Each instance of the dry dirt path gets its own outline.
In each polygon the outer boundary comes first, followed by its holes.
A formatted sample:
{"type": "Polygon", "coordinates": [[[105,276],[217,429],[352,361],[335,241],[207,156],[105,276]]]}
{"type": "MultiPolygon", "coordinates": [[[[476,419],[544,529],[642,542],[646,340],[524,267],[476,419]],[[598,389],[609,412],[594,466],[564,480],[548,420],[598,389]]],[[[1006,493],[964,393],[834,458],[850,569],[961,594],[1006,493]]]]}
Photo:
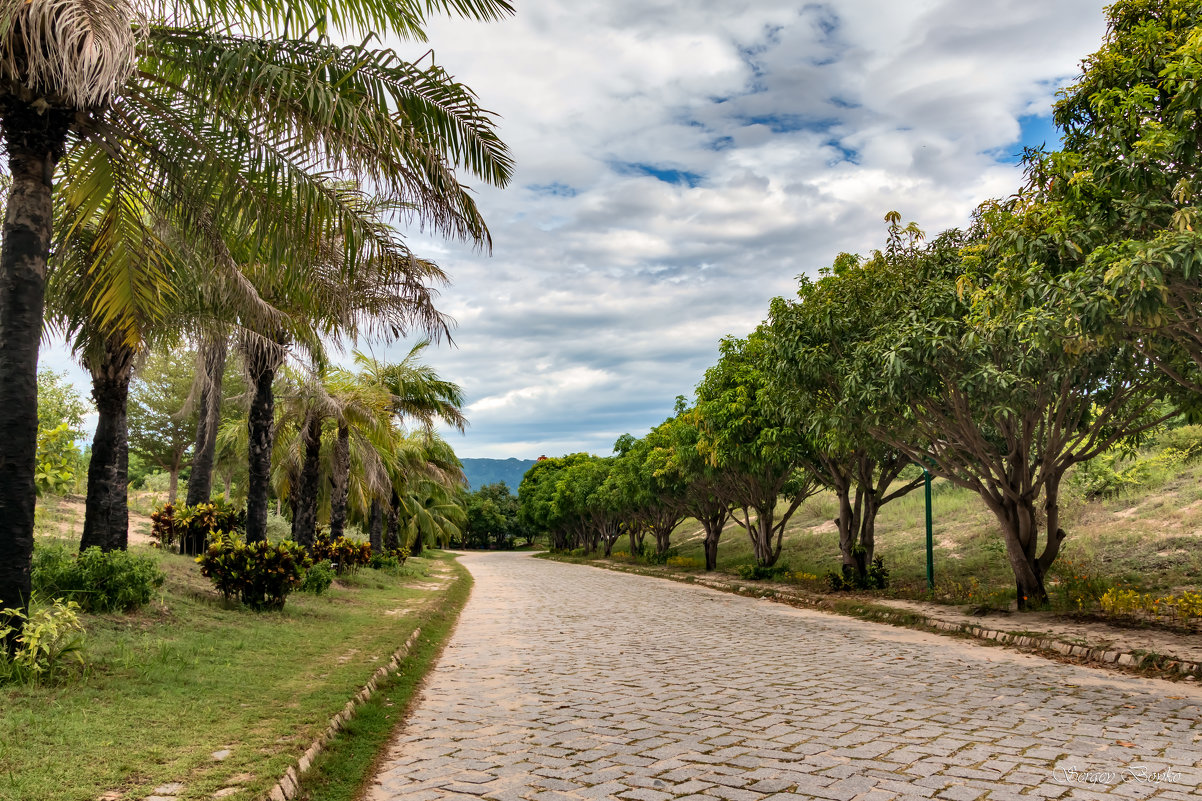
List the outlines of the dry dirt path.
{"type": "Polygon", "coordinates": [[[1202,688],[1112,674],[990,647],[722,593],[695,586],[503,553],[462,556],[477,582],[452,639],[372,788],[373,801],[459,799],[535,800],[618,798],[644,801],[826,799],[837,801],[937,798],[955,801],[1027,801],[1048,798],[1097,799],[1157,798],[1196,801],[1202,794],[1202,688]]]}

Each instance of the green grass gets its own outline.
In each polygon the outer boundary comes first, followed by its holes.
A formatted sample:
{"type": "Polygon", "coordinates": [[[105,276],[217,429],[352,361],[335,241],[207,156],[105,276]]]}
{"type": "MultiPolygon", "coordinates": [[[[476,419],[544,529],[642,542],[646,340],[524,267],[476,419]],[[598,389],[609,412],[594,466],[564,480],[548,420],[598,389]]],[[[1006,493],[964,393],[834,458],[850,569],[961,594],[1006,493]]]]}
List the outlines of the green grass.
{"type": "Polygon", "coordinates": [[[420,573],[452,571],[445,554],[413,561],[400,576],[369,570],[340,579],[323,597],[292,593],[283,612],[259,614],[225,604],[189,558],[159,553],[158,558],[168,577],[160,599],[134,614],[87,615],[89,671],[77,680],[55,687],[0,687],[0,800],[95,799],[108,792],[139,799],[161,784],[177,780],[186,784],[179,799],[204,799],[226,786],[242,787],[231,799],[261,797],[371,675],[461,580],[444,586],[420,573]],[[210,756],[223,748],[232,751],[223,762],[210,756]]]}
{"type": "Polygon", "coordinates": [[[300,798],[310,801],[356,801],[371,783],[384,752],[394,733],[404,722],[422,680],[441,652],[470,593],[471,578],[466,569],[456,563],[454,567],[460,580],[450,587],[444,603],[422,623],[422,632],[400,670],[381,682],[372,698],[360,706],[354,719],[328,744],[302,779],[300,798]]]}

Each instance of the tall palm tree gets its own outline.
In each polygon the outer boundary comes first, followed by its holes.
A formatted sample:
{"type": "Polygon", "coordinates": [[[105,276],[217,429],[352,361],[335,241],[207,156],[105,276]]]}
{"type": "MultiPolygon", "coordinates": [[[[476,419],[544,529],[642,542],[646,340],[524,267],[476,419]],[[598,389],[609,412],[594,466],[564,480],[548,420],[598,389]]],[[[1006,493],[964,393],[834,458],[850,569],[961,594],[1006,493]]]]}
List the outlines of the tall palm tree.
{"type": "MultiPolygon", "coordinates": [[[[84,171],[71,177],[82,197],[81,218],[87,220],[121,175],[177,214],[174,223],[220,256],[229,230],[212,228],[213,210],[251,223],[275,266],[281,265],[298,232],[279,230],[272,197],[329,208],[337,206],[326,188],[281,166],[325,164],[369,180],[437,230],[480,242],[488,239],[481,218],[452,170],[460,166],[493,183],[504,184],[511,170],[508,156],[471,94],[438,69],[409,65],[391,53],[335,46],[327,40],[267,39],[262,33],[290,22],[304,29],[348,32],[370,28],[421,40],[425,12],[443,10],[488,20],[513,11],[505,0],[346,0],[295,5],[283,0],[189,0],[142,9],[121,0],[0,0],[0,125],[13,181],[0,245],[0,433],[7,445],[0,453],[0,608],[27,606],[32,542],[36,440],[36,368],[48,259],[53,239],[52,187],[56,167],[69,149],[82,149],[81,164],[116,162],[121,169],[84,171]]],[[[108,244],[97,251],[96,274],[106,285],[92,300],[102,322],[120,322],[144,281],[136,257],[112,262],[108,244]]],[[[147,229],[131,215],[122,215],[125,227],[113,226],[112,245],[146,242],[129,234],[147,229]]],[[[70,231],[73,221],[66,217],[58,232],[70,231]]],[[[122,332],[136,341],[136,328],[122,332]]]]}

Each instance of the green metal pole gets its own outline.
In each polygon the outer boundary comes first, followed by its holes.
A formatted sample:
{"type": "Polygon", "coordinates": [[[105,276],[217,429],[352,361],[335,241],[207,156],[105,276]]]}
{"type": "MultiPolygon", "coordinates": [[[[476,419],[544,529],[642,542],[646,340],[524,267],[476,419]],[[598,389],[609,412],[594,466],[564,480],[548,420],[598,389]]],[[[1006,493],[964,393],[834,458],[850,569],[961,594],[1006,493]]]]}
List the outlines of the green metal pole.
{"type": "Polygon", "coordinates": [[[926,533],[926,566],[928,591],[934,591],[933,542],[931,473],[924,467],[923,470],[925,482],[926,533]]]}

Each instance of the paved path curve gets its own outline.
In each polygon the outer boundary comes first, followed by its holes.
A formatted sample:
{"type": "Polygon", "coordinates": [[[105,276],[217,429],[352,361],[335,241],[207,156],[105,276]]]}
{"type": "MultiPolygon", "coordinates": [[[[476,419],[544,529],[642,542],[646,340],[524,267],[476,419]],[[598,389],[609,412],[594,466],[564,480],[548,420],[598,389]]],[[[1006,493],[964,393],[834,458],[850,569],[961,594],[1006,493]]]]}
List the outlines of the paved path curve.
{"type": "Polygon", "coordinates": [[[1158,798],[1195,801],[1202,797],[1202,691],[1191,685],[1123,677],[981,645],[822,614],[662,580],[540,560],[523,554],[485,553],[461,557],[477,582],[451,641],[373,787],[372,801],[455,799],[596,799],[751,801],[812,798],[838,801],[937,798],[955,801],[1028,801],[1045,798],[1158,798]]]}

